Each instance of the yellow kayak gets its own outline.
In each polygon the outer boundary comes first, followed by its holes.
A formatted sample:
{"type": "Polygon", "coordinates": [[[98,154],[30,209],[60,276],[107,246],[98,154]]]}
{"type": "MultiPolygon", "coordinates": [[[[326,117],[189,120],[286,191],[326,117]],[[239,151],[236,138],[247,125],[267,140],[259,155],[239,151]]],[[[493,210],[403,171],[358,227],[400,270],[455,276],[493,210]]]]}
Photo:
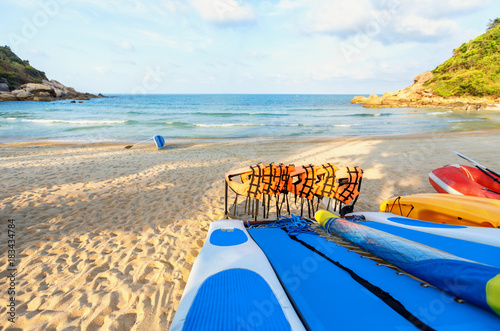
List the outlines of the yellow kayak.
{"type": "Polygon", "coordinates": [[[461,225],[472,226],[493,227],[500,228],[500,200],[469,196],[461,195],[463,196],[435,193],[428,194],[418,194],[391,198],[384,201],[380,206],[380,212],[387,212],[415,219],[437,223],[461,225]]]}

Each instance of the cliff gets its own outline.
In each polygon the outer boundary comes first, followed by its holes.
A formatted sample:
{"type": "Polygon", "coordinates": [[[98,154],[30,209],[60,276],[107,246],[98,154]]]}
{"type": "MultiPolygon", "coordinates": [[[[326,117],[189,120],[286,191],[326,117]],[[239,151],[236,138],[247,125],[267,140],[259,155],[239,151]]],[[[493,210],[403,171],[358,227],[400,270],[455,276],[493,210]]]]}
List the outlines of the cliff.
{"type": "Polygon", "coordinates": [[[500,110],[500,24],[491,27],[486,33],[467,43],[462,44],[459,48],[455,49],[452,57],[431,71],[420,74],[414,78],[414,83],[406,88],[395,92],[386,92],[382,96],[374,95],[367,97],[356,97],[350,102],[359,103],[366,107],[414,107],[437,108],[448,108],[472,110],[488,109],[495,110],[500,110]]]}
{"type": "Polygon", "coordinates": [[[28,61],[20,59],[8,46],[0,47],[0,101],[51,101],[63,99],[88,100],[92,98],[103,97],[102,93],[97,96],[92,94],[79,92],[72,88],[64,85],[55,80],[48,80],[44,72],[38,70],[31,66],[28,61]]]}

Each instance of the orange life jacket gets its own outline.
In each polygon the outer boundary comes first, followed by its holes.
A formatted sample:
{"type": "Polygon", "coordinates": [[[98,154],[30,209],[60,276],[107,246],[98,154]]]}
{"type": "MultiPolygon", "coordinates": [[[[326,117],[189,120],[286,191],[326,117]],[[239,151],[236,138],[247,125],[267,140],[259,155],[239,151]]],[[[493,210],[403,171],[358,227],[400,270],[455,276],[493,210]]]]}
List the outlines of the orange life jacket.
{"type": "Polygon", "coordinates": [[[335,177],[333,187],[326,189],[322,195],[332,198],[336,199],[348,205],[350,203],[361,193],[359,192],[361,180],[363,176],[363,172],[360,167],[356,166],[357,167],[342,167],[338,168],[335,172],[335,177]]]}
{"type": "Polygon", "coordinates": [[[265,171],[264,176],[264,188],[263,193],[270,195],[277,195],[283,193],[287,193],[288,184],[290,177],[290,173],[296,168],[292,165],[286,165],[282,164],[276,165],[271,162],[269,172],[265,171]]]}
{"type": "Polygon", "coordinates": [[[313,165],[307,165],[305,166],[297,167],[293,173],[291,173],[290,178],[288,185],[288,191],[298,196],[306,198],[310,200],[314,197],[315,193],[314,189],[314,185],[316,180],[316,172],[319,168],[313,165]]]}
{"type": "Polygon", "coordinates": [[[260,163],[254,166],[226,173],[226,181],[231,189],[237,194],[253,198],[260,200],[262,194],[275,195],[285,192],[286,185],[288,181],[290,172],[294,170],[294,166],[287,166],[282,164],[276,165],[273,163],[266,165],[260,163]],[[231,178],[240,175],[240,182],[235,181],[231,178]]]}
{"type": "Polygon", "coordinates": [[[298,167],[282,164],[276,165],[273,163],[267,165],[261,163],[246,168],[228,172],[225,176],[229,186],[236,194],[246,196],[260,200],[263,194],[272,195],[291,192],[298,196],[312,200],[314,196],[323,196],[339,200],[347,205],[359,195],[359,187],[363,174],[361,167],[337,167],[331,163],[327,163],[319,166],[309,165],[298,167]],[[240,182],[233,180],[234,176],[240,176],[240,182]]]}

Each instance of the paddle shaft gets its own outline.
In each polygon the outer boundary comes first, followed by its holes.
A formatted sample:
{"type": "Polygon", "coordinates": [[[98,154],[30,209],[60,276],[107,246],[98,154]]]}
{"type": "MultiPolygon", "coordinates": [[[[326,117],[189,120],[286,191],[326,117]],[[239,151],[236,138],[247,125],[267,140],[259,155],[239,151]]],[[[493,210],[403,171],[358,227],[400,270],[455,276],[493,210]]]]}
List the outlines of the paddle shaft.
{"type": "Polygon", "coordinates": [[[473,165],[484,173],[495,181],[495,182],[500,183],[500,182],[498,179],[500,176],[499,174],[491,170],[475,161],[467,157],[456,151],[454,153],[460,157],[467,160],[473,164],[473,165]],[[491,174],[492,174],[498,177],[498,178],[493,177],[491,174]]]}
{"type": "Polygon", "coordinates": [[[149,138],[149,139],[136,143],[132,145],[125,146],[124,148],[128,149],[132,148],[132,147],[137,145],[148,141],[154,138],[149,138]]]}

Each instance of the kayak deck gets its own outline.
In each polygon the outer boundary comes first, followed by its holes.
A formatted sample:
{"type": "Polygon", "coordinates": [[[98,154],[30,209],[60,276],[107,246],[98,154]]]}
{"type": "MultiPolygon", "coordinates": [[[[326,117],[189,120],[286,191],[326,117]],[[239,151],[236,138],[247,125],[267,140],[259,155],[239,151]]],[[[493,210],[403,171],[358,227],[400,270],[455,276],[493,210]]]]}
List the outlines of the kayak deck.
{"type": "Polygon", "coordinates": [[[322,236],[316,236],[308,234],[288,235],[285,230],[277,228],[264,228],[260,229],[249,229],[249,233],[266,254],[290,297],[308,327],[314,330],[350,329],[354,330],[369,329],[399,330],[424,329],[478,329],[498,326],[500,319],[491,313],[468,303],[458,303],[454,297],[433,287],[424,287],[420,281],[396,271],[355,252],[351,249],[335,243],[322,236]],[[429,313],[439,301],[439,313],[429,313]]]}
{"type": "Polygon", "coordinates": [[[458,301],[452,296],[384,264],[380,259],[366,259],[367,253],[359,253],[340,242],[330,241],[331,237],[316,226],[313,232],[296,234],[289,233],[285,228],[274,227],[260,227],[245,229],[242,221],[224,220],[211,223],[205,244],[195,262],[170,330],[234,330],[239,329],[266,330],[273,329],[310,330],[369,329],[402,330],[434,329],[447,330],[494,329],[500,324],[500,318],[485,310],[465,302],[458,301]]]}

